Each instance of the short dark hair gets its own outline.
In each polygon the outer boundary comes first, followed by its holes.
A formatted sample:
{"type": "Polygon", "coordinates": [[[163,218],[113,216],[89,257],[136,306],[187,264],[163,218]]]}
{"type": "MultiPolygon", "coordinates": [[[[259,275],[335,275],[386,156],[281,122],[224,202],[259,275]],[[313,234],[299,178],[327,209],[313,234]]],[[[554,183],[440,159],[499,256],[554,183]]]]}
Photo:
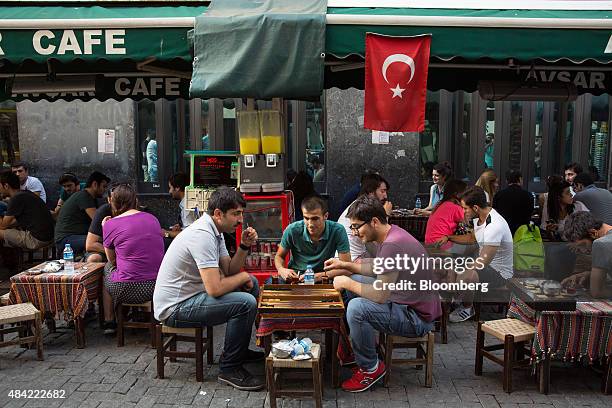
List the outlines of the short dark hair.
{"type": "Polygon", "coordinates": [[[369,223],[373,218],[377,218],[381,224],[387,224],[387,214],[381,202],[377,199],[366,195],[362,195],[350,206],[347,213],[347,217],[350,219],[357,219],[369,223]]]}
{"type": "Polygon", "coordinates": [[[603,226],[603,222],[594,217],[591,212],[585,211],[578,211],[569,215],[565,220],[563,232],[564,238],[568,241],[573,242],[587,238],[591,240],[589,230],[593,229],[598,230],[603,226]]]}
{"type": "Polygon", "coordinates": [[[360,184],[363,184],[365,178],[372,174],[379,174],[379,170],[373,168],[369,168],[365,170],[365,171],[361,176],[360,180],[360,184]]]}
{"type": "Polygon", "coordinates": [[[20,182],[18,176],[12,172],[7,170],[8,171],[2,171],[0,174],[0,184],[8,184],[12,189],[19,190],[20,188],[20,182]]]}
{"type": "Polygon", "coordinates": [[[87,188],[92,186],[93,182],[98,182],[96,183],[100,184],[104,181],[105,181],[110,184],[111,179],[102,173],[98,171],[93,171],[88,178],[86,185],[87,188]]]}
{"type": "Polygon", "coordinates": [[[520,183],[520,179],[522,178],[522,174],[519,170],[511,169],[506,172],[506,180],[508,184],[520,183]]]}
{"type": "Polygon", "coordinates": [[[227,211],[239,208],[246,208],[247,204],[242,194],[234,189],[229,187],[220,187],[212,193],[208,201],[208,208],[207,213],[213,216],[215,209],[219,209],[222,213],[226,213],[227,211]]]}
{"type": "Polygon", "coordinates": [[[391,189],[390,188],[389,183],[383,177],[378,174],[369,174],[362,179],[359,195],[365,195],[375,193],[379,187],[381,183],[385,183],[387,190],[391,189]]]}
{"type": "Polygon", "coordinates": [[[577,174],[579,174],[583,172],[583,168],[582,167],[579,163],[575,162],[571,162],[573,163],[569,163],[564,166],[564,170],[572,170],[577,174]]]}
{"type": "Polygon", "coordinates": [[[443,177],[445,181],[449,180],[452,176],[453,172],[452,173],[452,168],[449,162],[445,161],[434,165],[432,171],[432,173],[434,169],[441,177],[443,177]]]}
{"type": "Polygon", "coordinates": [[[180,172],[172,175],[168,178],[168,182],[175,188],[179,188],[181,192],[182,191],[185,191],[185,187],[189,185],[190,184],[189,177],[187,174],[180,172]]]}
{"type": "Polygon", "coordinates": [[[327,201],[317,194],[313,194],[304,198],[301,203],[301,209],[308,211],[314,211],[317,209],[321,209],[323,215],[328,212],[328,205],[327,201]]]}
{"type": "Polygon", "coordinates": [[[594,182],[590,174],[585,172],[581,173],[579,173],[574,179],[574,184],[581,184],[586,187],[587,186],[592,185],[594,182]]]}
{"type": "Polygon", "coordinates": [[[465,202],[465,204],[471,207],[475,205],[484,208],[488,207],[485,191],[481,187],[477,186],[471,186],[461,195],[460,199],[465,202]]]}
{"type": "Polygon", "coordinates": [[[58,184],[62,185],[66,183],[71,182],[78,186],[79,182],[79,181],[76,175],[72,173],[68,172],[66,172],[61,175],[59,179],[58,184]]]}
{"type": "Polygon", "coordinates": [[[13,163],[11,166],[11,168],[16,168],[23,167],[26,171],[29,170],[29,166],[25,162],[21,161],[20,161],[13,163]]]}

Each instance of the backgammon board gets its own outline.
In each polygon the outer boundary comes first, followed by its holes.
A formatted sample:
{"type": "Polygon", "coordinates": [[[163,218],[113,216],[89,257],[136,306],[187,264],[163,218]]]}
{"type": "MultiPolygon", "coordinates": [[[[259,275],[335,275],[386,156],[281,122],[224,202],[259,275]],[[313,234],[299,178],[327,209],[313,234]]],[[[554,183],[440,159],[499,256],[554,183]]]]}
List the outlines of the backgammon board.
{"type": "Polygon", "coordinates": [[[333,285],[324,285],[320,284],[312,285],[302,285],[272,284],[270,285],[264,285],[261,289],[258,304],[258,313],[264,317],[268,317],[274,315],[283,315],[284,317],[321,316],[343,316],[345,309],[340,292],[333,288],[333,285]]]}

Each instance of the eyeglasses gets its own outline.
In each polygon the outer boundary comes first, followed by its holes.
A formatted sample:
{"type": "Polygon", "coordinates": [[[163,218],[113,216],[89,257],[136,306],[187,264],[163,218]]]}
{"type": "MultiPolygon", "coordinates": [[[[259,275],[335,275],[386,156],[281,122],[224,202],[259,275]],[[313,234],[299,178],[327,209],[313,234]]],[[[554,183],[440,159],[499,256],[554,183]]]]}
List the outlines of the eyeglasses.
{"type": "Polygon", "coordinates": [[[370,222],[363,222],[363,223],[359,225],[355,225],[351,224],[349,228],[350,228],[351,231],[356,232],[363,226],[369,223],[370,222]]]}

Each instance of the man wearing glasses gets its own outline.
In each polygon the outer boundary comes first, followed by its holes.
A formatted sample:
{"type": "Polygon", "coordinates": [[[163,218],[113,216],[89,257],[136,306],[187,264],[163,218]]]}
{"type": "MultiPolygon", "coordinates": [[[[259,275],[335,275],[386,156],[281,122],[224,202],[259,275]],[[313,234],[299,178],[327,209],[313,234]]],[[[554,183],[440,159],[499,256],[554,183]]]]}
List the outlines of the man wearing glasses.
{"type": "MultiPolygon", "coordinates": [[[[342,387],[347,392],[363,392],[384,377],[386,370],[383,362],[379,361],[376,348],[377,332],[409,337],[420,337],[433,329],[435,319],[441,315],[441,308],[439,296],[435,291],[419,289],[422,281],[434,281],[433,271],[428,269],[426,263],[421,263],[412,269],[397,259],[417,260],[426,258],[426,249],[406,231],[395,225],[388,224],[385,209],[378,199],[362,195],[350,207],[348,213],[353,233],[364,242],[376,242],[378,246],[376,258],[357,263],[335,259],[331,259],[325,262],[325,270],[332,271],[342,270],[354,276],[337,276],[334,280],[334,287],[338,290],[347,290],[358,296],[349,301],[346,312],[346,316],[350,330],[350,337],[358,367],[351,378],[343,382],[342,387]],[[369,282],[361,282],[353,278],[360,276],[369,277],[369,282]]],[[[410,261],[409,265],[416,265],[410,261]]]]}
{"type": "Polygon", "coordinates": [[[338,254],[339,259],[343,261],[350,261],[350,249],[347,235],[342,225],[336,222],[328,220],[328,211],[327,202],[319,196],[311,196],[304,199],[301,204],[301,208],[303,215],[303,220],[292,223],[285,230],[275,258],[275,266],[278,272],[281,282],[290,281],[302,281],[304,277],[301,273],[307,269],[307,265],[311,265],[315,273],[315,281],[321,281],[324,277],[331,278],[345,272],[341,271],[324,271],[324,262],[338,254]],[[284,260],[290,250],[291,256],[287,269],[284,265],[284,260]]]}

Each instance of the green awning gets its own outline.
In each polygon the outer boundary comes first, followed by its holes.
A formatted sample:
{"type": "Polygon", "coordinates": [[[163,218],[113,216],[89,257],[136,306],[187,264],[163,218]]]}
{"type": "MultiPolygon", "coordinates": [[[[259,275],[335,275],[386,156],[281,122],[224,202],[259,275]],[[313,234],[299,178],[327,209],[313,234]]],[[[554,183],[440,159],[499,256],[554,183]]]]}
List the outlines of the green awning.
{"type": "Polygon", "coordinates": [[[359,8],[331,7],[327,9],[326,52],[340,59],[353,55],[365,57],[365,33],[370,32],[399,36],[407,36],[432,33],[431,56],[446,60],[458,57],[469,60],[487,58],[500,61],[512,58],[521,61],[531,61],[536,60],[555,61],[566,59],[579,63],[590,60],[602,63],[612,62],[612,12],[592,10],[482,10],[448,9],[382,8],[359,8]]]}
{"type": "Polygon", "coordinates": [[[194,18],[206,10],[205,6],[193,7],[189,6],[169,7],[150,6],[146,7],[63,7],[8,6],[0,8],[0,60],[4,59],[14,64],[18,64],[26,60],[43,63],[50,59],[68,62],[77,59],[88,61],[106,60],[113,61],[133,60],[140,61],[153,58],[160,61],[179,59],[191,61],[187,32],[193,27],[194,18]]]}

